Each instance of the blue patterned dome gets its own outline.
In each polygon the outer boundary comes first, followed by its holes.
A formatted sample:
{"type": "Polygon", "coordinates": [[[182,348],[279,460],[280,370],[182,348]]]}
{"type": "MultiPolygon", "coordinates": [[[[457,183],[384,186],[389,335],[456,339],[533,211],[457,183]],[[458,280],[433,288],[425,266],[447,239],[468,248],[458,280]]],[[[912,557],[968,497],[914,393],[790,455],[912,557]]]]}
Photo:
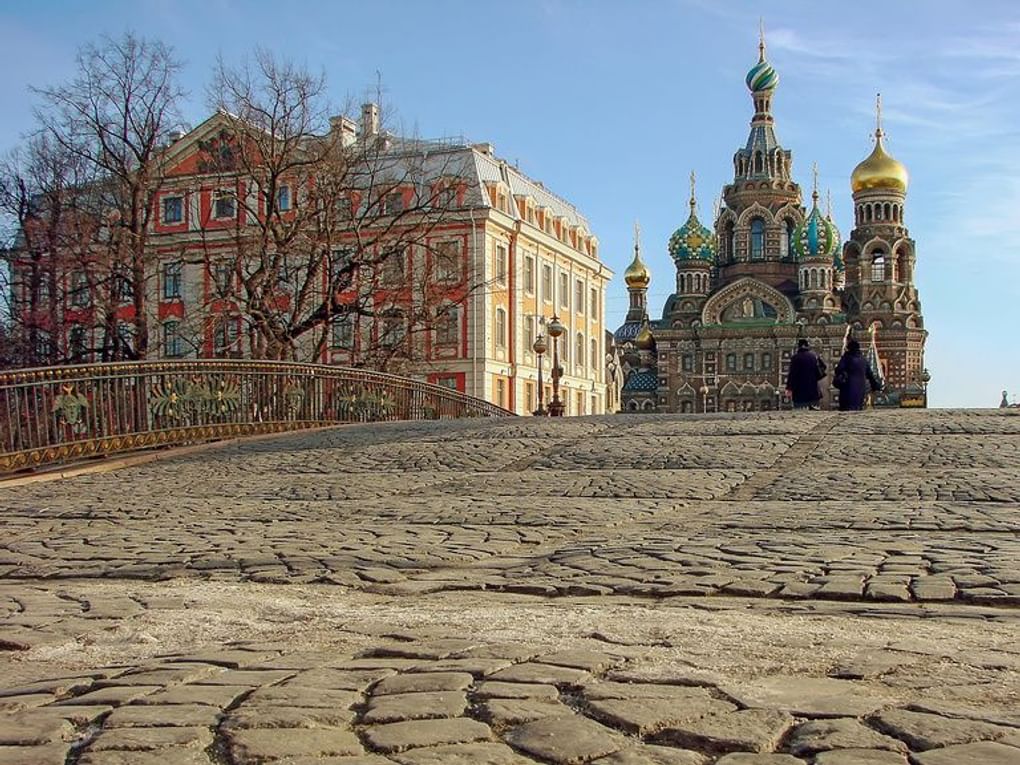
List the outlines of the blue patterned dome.
{"type": "Polygon", "coordinates": [[[818,207],[818,195],[816,191],[813,196],[813,207],[805,222],[796,228],[793,233],[792,248],[794,253],[798,259],[825,257],[835,260],[839,257],[839,249],[841,241],[839,231],[829,217],[823,216],[818,207]]]}
{"type": "Polygon", "coordinates": [[[668,247],[669,252],[675,261],[702,261],[710,263],[714,263],[717,251],[716,238],[712,231],[700,223],[695,212],[696,203],[693,190],[693,173],[692,175],[692,194],[689,202],[690,212],[688,219],[682,226],[673,233],[669,240],[668,247]]]}
{"type": "Polygon", "coordinates": [[[658,388],[658,378],[656,373],[648,370],[634,370],[629,375],[623,387],[623,391],[628,392],[656,392],[658,388]]]}

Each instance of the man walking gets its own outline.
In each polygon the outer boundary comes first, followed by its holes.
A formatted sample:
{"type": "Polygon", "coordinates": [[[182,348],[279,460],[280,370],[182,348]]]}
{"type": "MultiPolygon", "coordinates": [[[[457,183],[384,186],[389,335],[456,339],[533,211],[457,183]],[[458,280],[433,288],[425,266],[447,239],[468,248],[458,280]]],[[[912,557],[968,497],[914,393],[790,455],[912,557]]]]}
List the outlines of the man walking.
{"type": "Polygon", "coordinates": [[[821,395],[819,383],[827,374],[825,362],[811,350],[809,343],[806,339],[799,339],[797,350],[790,362],[787,384],[787,391],[791,398],[795,409],[807,408],[812,409],[818,409],[820,405],[821,395]]]}

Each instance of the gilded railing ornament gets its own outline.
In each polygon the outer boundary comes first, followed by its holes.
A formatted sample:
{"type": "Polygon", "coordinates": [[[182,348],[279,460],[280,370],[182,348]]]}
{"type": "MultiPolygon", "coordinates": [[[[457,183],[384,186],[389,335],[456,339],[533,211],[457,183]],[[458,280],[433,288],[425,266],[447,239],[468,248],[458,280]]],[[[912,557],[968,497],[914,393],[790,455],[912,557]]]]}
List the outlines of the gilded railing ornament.
{"type": "Polygon", "coordinates": [[[61,393],[54,398],[52,412],[57,416],[58,420],[69,426],[76,432],[84,429],[83,415],[88,406],[88,399],[83,395],[77,392],[74,384],[60,385],[61,393]]]}

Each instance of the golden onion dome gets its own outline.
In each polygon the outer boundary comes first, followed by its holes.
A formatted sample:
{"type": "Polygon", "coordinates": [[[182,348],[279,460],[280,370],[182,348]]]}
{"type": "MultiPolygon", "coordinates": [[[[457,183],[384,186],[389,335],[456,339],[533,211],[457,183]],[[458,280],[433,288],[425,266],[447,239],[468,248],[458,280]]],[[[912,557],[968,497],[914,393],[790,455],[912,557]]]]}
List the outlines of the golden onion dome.
{"type": "Polygon", "coordinates": [[[647,266],[641,259],[639,246],[635,245],[635,253],[634,258],[624,273],[624,279],[627,286],[631,288],[647,288],[650,282],[651,274],[647,266]]]}
{"type": "Polygon", "coordinates": [[[639,350],[652,350],[655,346],[655,340],[648,324],[646,322],[636,336],[634,342],[639,350]]]}
{"type": "Polygon", "coordinates": [[[909,178],[908,172],[904,165],[888,154],[883,146],[881,132],[878,131],[874,151],[854,169],[851,176],[851,187],[853,193],[875,189],[886,189],[893,190],[906,194],[909,178]]]}
{"type": "Polygon", "coordinates": [[[869,156],[855,167],[851,175],[851,188],[853,193],[870,190],[892,190],[905,194],[909,183],[909,176],[905,166],[886,152],[883,142],[884,133],[881,126],[881,94],[876,97],[876,116],[875,147],[869,156]]]}

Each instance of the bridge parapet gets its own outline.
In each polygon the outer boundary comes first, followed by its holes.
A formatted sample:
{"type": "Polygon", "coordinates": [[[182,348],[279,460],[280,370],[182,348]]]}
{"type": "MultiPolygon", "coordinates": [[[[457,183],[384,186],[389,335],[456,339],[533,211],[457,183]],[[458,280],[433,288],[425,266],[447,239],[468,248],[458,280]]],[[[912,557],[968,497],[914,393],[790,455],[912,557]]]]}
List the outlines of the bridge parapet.
{"type": "Polygon", "coordinates": [[[328,365],[254,360],[190,360],[125,362],[25,369],[0,373],[0,474],[94,456],[158,446],[326,426],[340,423],[510,416],[514,413],[488,402],[447,388],[396,375],[328,365]]]}

